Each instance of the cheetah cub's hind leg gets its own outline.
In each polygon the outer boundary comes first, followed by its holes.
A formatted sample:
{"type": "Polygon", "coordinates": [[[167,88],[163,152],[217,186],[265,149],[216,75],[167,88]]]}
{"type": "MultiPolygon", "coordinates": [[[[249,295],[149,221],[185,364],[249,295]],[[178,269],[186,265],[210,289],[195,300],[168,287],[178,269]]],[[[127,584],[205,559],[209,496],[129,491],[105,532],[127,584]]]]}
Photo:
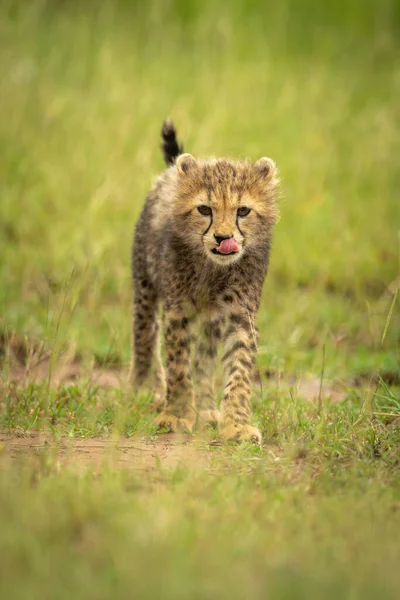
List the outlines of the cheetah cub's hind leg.
{"type": "Polygon", "coordinates": [[[216,405],[214,383],[215,369],[217,353],[217,345],[222,336],[223,320],[220,318],[212,320],[208,318],[200,318],[198,324],[198,328],[195,347],[194,370],[197,422],[197,429],[204,429],[208,425],[217,426],[220,415],[216,405]]]}
{"type": "Polygon", "coordinates": [[[131,380],[135,391],[139,393],[151,377],[152,381],[151,388],[153,392],[156,406],[165,400],[165,376],[160,357],[158,306],[157,296],[153,287],[145,277],[137,277],[134,282],[133,330],[133,357],[131,371],[131,380]]]}

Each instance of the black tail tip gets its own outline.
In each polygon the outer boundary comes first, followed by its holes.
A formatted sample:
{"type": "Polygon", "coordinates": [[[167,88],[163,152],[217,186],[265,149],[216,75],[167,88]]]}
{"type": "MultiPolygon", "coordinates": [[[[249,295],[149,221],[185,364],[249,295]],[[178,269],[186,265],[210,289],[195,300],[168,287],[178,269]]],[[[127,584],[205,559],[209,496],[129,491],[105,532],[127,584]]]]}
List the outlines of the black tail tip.
{"type": "Polygon", "coordinates": [[[182,144],[179,144],[177,140],[177,135],[175,127],[171,119],[168,118],[164,121],[161,132],[163,142],[161,146],[163,152],[165,163],[169,166],[173,165],[176,159],[179,155],[183,153],[183,148],[182,144]]]}

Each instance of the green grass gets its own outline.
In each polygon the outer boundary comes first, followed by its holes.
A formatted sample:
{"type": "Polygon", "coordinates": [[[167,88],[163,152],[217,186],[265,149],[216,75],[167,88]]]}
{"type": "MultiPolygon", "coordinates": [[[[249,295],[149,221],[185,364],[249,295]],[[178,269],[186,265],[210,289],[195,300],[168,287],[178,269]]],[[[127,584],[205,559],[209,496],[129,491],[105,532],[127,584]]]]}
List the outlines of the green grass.
{"type": "Polygon", "coordinates": [[[66,438],[136,436],[150,443],[154,436],[148,398],[136,398],[123,386],[105,390],[93,380],[92,368],[127,366],[130,358],[130,248],[133,228],[153,177],[163,168],[158,139],[163,118],[173,117],[186,150],[198,156],[273,157],[282,177],[281,219],[276,229],[270,268],[259,313],[260,340],[259,363],[263,384],[253,395],[255,419],[264,433],[265,447],[215,447],[212,432],[201,443],[211,465],[166,467],[161,459],[149,471],[119,471],[110,460],[100,469],[82,469],[60,463],[52,448],[43,448],[11,462],[6,442],[0,448],[0,580],[4,598],[318,598],[398,598],[400,589],[399,454],[400,269],[399,200],[400,14],[396,0],[300,1],[216,0],[114,1],[6,0],[0,4],[0,179],[0,431],[23,436],[36,429],[47,432],[56,445],[66,438]],[[324,390],[332,379],[346,389],[346,401],[314,400],[264,377],[267,369],[279,378],[321,378],[324,390]],[[12,381],[16,362],[28,369],[45,356],[43,382],[12,381]],[[67,360],[82,368],[74,384],[51,385],[56,370],[67,360]]]}

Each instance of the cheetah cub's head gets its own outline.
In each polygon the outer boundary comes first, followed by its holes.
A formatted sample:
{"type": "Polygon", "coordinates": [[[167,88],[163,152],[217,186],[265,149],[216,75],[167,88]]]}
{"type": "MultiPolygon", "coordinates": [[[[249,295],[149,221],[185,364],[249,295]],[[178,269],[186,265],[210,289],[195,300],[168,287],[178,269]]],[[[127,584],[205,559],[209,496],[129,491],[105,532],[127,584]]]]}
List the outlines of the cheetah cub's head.
{"type": "Polygon", "coordinates": [[[188,153],[179,156],[176,162],[177,180],[177,192],[175,200],[175,233],[196,251],[202,251],[210,260],[220,265],[228,265],[240,259],[243,254],[258,246],[264,245],[269,239],[271,230],[277,219],[276,190],[278,183],[277,171],[274,161],[269,158],[261,158],[256,163],[231,161],[226,159],[197,160],[188,153]]]}

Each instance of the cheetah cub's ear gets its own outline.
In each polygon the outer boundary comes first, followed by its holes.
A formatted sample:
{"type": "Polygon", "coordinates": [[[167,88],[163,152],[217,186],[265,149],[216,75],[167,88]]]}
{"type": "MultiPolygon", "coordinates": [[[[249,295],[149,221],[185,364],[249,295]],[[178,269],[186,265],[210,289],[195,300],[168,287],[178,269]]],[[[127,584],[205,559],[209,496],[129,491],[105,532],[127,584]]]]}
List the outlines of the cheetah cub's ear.
{"type": "Polygon", "coordinates": [[[256,161],[255,166],[259,174],[267,181],[271,181],[276,180],[277,172],[276,164],[271,158],[263,157],[256,161]]]}
{"type": "Polygon", "coordinates": [[[176,160],[176,165],[179,175],[184,176],[191,170],[196,166],[196,160],[191,154],[185,153],[178,156],[176,160]]]}

